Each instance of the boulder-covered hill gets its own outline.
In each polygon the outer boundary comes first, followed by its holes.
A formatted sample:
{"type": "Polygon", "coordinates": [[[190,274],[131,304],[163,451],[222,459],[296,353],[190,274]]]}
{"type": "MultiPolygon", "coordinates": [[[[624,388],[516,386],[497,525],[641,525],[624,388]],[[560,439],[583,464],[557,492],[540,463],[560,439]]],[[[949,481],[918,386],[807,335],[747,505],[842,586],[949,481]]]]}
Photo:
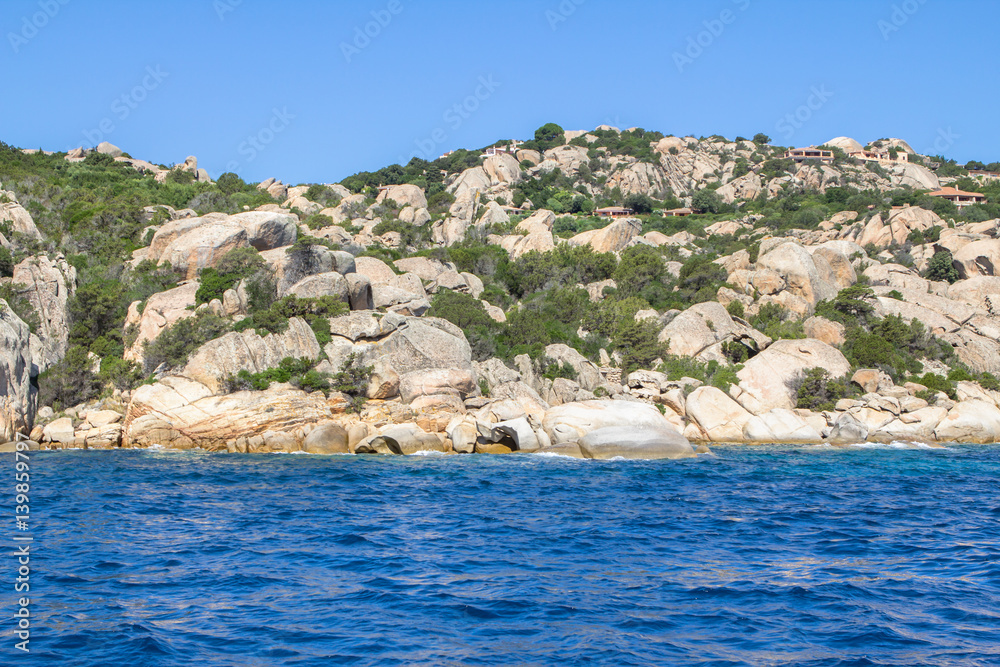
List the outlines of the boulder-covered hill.
{"type": "Polygon", "coordinates": [[[1000,284],[996,163],[959,165],[942,157],[918,155],[901,139],[883,139],[864,146],[844,136],[827,142],[833,160],[794,162],[766,138],[676,137],[638,129],[567,132],[549,123],[528,142],[498,142],[499,151],[457,151],[432,162],[416,160],[331,183],[288,185],[274,179],[249,185],[232,173],[210,178],[193,157],[172,167],[136,160],[111,144],[59,154],[0,146],[0,282],[4,406],[0,419],[5,440],[26,434],[46,447],[108,448],[158,445],[236,451],[376,452],[380,453],[548,451],[581,457],[692,455],[688,441],[809,442],[871,440],[1000,440],[1000,284]],[[986,194],[987,202],[963,208],[927,194],[946,185],[986,194]],[[595,217],[595,210],[613,206],[632,209],[624,218],[595,217]]]}

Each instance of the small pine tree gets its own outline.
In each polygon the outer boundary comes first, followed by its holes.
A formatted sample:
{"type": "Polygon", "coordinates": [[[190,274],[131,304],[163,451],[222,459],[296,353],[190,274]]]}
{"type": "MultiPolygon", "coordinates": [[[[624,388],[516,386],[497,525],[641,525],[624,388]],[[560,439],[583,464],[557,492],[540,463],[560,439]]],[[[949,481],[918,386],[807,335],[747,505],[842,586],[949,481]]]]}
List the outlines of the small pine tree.
{"type": "Polygon", "coordinates": [[[929,261],[927,272],[925,277],[930,280],[937,281],[946,281],[949,283],[953,283],[959,280],[959,274],[953,263],[953,257],[951,252],[947,250],[942,250],[935,253],[929,261]]]}

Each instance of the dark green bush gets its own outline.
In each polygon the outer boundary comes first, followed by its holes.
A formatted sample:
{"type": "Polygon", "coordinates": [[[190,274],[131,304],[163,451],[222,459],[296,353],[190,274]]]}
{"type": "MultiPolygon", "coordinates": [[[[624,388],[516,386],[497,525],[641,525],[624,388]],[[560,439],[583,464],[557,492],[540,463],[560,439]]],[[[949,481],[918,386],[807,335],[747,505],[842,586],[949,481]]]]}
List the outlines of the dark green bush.
{"type": "Polygon", "coordinates": [[[953,263],[953,257],[951,252],[947,250],[940,250],[933,255],[929,262],[925,277],[930,280],[939,281],[945,281],[949,283],[953,283],[959,281],[959,274],[953,263]]]}
{"type": "Polygon", "coordinates": [[[373,366],[364,366],[360,357],[352,353],[344,362],[340,371],[331,378],[330,389],[345,394],[348,398],[349,405],[348,412],[360,412],[367,399],[367,391],[373,369],[373,366]]]}
{"type": "Polygon", "coordinates": [[[620,322],[612,338],[613,345],[622,357],[622,368],[625,373],[629,373],[641,368],[649,368],[654,360],[666,357],[666,345],[658,340],[660,326],[653,320],[642,320],[638,322],[633,318],[620,322]]]}
{"type": "Polygon", "coordinates": [[[857,390],[847,376],[834,379],[829,377],[828,371],[819,367],[808,369],[796,384],[796,407],[816,411],[833,411],[837,401],[843,398],[848,398],[857,394],[857,390]]]}
{"type": "MultiPolygon", "coordinates": [[[[347,305],[334,296],[326,296],[315,298],[303,298],[288,296],[273,303],[265,310],[254,312],[234,325],[233,330],[238,331],[254,330],[263,337],[269,333],[282,333],[287,330],[290,318],[297,317],[304,319],[315,330],[324,331],[324,326],[321,321],[344,314],[349,310],[347,305]]],[[[328,343],[329,339],[329,324],[327,320],[325,327],[328,343]]]]}
{"type": "Polygon", "coordinates": [[[47,405],[58,411],[92,400],[100,394],[101,384],[99,379],[92,369],[93,363],[86,348],[81,346],[73,346],[68,351],[64,359],[41,374],[38,379],[39,393],[39,405],[47,405]]]}
{"type": "Polygon", "coordinates": [[[492,327],[496,323],[488,314],[480,301],[468,294],[443,289],[432,299],[431,308],[427,314],[428,316],[439,317],[447,320],[464,330],[476,326],[492,327]]]}
{"type": "Polygon", "coordinates": [[[203,344],[221,336],[230,331],[229,322],[207,311],[203,311],[191,318],[181,320],[160,333],[158,337],[145,343],[144,359],[146,372],[152,372],[164,363],[169,370],[182,367],[187,361],[189,356],[203,344]]]}
{"type": "Polygon", "coordinates": [[[201,271],[199,276],[200,284],[196,294],[196,300],[198,304],[207,303],[215,299],[221,300],[225,291],[236,287],[240,280],[247,278],[262,270],[266,270],[266,265],[263,259],[254,248],[235,248],[222,257],[215,268],[206,268],[201,271]]]}
{"type": "Polygon", "coordinates": [[[314,362],[306,358],[298,358],[286,357],[281,360],[278,367],[251,374],[248,370],[240,370],[235,376],[231,375],[225,379],[224,383],[227,393],[252,390],[259,391],[267,390],[272,383],[290,383],[302,389],[302,379],[308,377],[308,391],[321,390],[328,390],[329,382],[327,378],[313,370],[314,362]]]}
{"type": "Polygon", "coordinates": [[[920,377],[916,381],[927,388],[931,395],[937,392],[942,392],[948,395],[952,400],[956,399],[956,386],[955,382],[934,373],[926,373],[920,377]]]}

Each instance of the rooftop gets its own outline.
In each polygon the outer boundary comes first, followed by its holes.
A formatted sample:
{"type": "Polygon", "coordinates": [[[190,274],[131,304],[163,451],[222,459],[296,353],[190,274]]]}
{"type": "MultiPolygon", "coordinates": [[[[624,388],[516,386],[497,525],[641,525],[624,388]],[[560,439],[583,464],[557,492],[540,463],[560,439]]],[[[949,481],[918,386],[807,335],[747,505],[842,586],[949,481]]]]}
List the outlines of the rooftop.
{"type": "Polygon", "coordinates": [[[939,190],[928,193],[931,196],[941,196],[939,197],[952,196],[980,197],[985,198],[984,194],[963,191],[950,186],[946,186],[939,190]]]}

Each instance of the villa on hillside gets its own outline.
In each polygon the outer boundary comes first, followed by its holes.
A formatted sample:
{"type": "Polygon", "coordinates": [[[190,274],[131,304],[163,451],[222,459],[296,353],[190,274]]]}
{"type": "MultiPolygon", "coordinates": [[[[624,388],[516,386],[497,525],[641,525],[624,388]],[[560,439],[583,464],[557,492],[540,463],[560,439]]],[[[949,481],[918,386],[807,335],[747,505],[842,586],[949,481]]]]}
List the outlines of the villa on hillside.
{"type": "Polygon", "coordinates": [[[506,146],[496,146],[487,148],[481,156],[482,157],[490,157],[501,154],[508,154],[513,155],[521,144],[525,142],[513,140],[506,146]]]}
{"type": "Polygon", "coordinates": [[[970,177],[983,179],[984,180],[991,181],[1000,180],[1000,173],[978,169],[969,169],[968,172],[970,177]]]}
{"type": "Polygon", "coordinates": [[[928,193],[929,196],[942,198],[950,201],[956,205],[959,209],[976,204],[986,203],[987,199],[986,196],[980,193],[975,193],[962,191],[950,186],[928,193]]]}
{"type": "Polygon", "coordinates": [[[909,154],[904,150],[898,150],[896,154],[897,158],[892,158],[888,149],[876,148],[871,149],[864,149],[860,151],[856,151],[848,152],[847,155],[862,161],[892,162],[909,162],[908,157],[909,154]]]}
{"type": "Polygon", "coordinates": [[[627,217],[633,215],[634,213],[633,209],[622,207],[613,206],[598,209],[594,211],[594,214],[599,217],[617,218],[622,217],[627,217]]]}
{"type": "Polygon", "coordinates": [[[803,162],[807,160],[818,160],[827,164],[833,163],[834,156],[832,151],[819,149],[813,146],[805,148],[797,148],[786,151],[783,158],[791,159],[797,163],[803,162]]]}
{"type": "Polygon", "coordinates": [[[689,216],[693,214],[693,210],[687,207],[683,207],[663,211],[662,214],[665,217],[684,217],[689,216]]]}

